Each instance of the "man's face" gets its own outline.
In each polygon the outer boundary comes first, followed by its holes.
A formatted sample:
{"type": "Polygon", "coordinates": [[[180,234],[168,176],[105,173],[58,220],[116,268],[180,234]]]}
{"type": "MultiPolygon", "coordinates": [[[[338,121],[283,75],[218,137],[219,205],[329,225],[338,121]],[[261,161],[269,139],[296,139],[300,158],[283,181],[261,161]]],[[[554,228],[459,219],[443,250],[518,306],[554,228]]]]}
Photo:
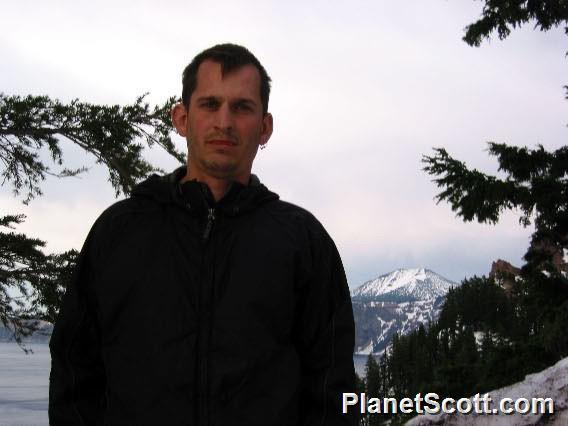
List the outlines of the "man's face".
{"type": "Polygon", "coordinates": [[[174,124],[181,135],[186,137],[188,145],[188,165],[191,175],[199,180],[207,177],[211,178],[236,180],[246,184],[249,178],[253,162],[259,146],[267,142],[272,132],[272,118],[270,114],[264,114],[260,94],[260,74],[254,65],[246,65],[222,76],[220,64],[206,59],[198,68],[196,90],[192,93],[188,109],[180,104],[175,107],[172,114],[174,124]]]}

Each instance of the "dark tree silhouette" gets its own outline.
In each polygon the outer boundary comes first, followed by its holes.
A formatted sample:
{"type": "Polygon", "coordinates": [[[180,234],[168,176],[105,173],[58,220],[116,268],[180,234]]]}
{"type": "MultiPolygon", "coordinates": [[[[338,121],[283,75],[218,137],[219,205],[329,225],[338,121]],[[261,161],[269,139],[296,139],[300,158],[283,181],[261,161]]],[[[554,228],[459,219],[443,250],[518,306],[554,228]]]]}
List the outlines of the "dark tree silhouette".
{"type": "MultiPolygon", "coordinates": [[[[143,158],[143,147],[158,145],[181,163],[185,163],[185,155],[177,151],[170,137],[172,126],[168,114],[176,99],[171,97],[164,105],[151,108],[141,96],[131,105],[97,105],[74,100],[67,104],[42,96],[8,96],[0,93],[0,160],[2,185],[10,184],[15,196],[23,196],[23,202],[27,204],[35,197],[41,195],[41,183],[48,175],[63,178],[86,172],[86,167],[71,169],[66,167],[61,141],[67,139],[94,157],[97,163],[103,164],[109,172],[109,180],[117,196],[129,193],[135,183],[153,171],[161,171],[143,158]],[[49,159],[45,161],[45,152],[49,153],[49,159]]],[[[17,342],[21,343],[23,337],[35,331],[39,319],[53,322],[57,314],[66,285],[70,281],[78,252],[73,249],[62,254],[44,254],[45,241],[14,232],[16,225],[22,222],[26,216],[20,214],[0,215],[0,324],[8,328],[17,342]]]]}
{"type": "MultiPolygon", "coordinates": [[[[485,0],[481,18],[465,28],[465,33],[463,40],[471,46],[479,46],[484,39],[488,39],[495,30],[501,40],[509,36],[511,30],[521,26],[531,21],[535,21],[535,27],[544,32],[568,22],[568,3],[564,0],[485,0]]],[[[568,35],[568,26],[564,30],[568,35]]]]}

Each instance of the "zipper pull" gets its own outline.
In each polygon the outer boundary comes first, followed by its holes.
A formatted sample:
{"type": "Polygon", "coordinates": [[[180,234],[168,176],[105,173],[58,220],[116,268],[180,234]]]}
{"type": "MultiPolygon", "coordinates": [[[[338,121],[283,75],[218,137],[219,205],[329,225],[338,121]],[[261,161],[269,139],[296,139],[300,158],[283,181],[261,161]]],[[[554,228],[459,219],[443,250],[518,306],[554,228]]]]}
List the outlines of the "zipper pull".
{"type": "Polygon", "coordinates": [[[203,238],[206,242],[207,241],[210,235],[215,219],[215,212],[214,208],[209,208],[208,210],[207,223],[204,231],[203,238]]]}

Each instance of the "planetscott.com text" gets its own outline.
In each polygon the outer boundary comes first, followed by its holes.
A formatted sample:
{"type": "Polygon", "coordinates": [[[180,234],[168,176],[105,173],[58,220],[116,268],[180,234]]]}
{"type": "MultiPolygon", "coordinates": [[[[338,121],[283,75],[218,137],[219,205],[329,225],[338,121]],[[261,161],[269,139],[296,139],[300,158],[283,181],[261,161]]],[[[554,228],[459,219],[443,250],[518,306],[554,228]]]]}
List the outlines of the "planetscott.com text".
{"type": "Polygon", "coordinates": [[[442,398],[436,393],[417,394],[412,398],[408,397],[399,399],[389,398],[368,397],[365,393],[343,393],[342,402],[343,414],[356,409],[363,414],[430,414],[451,413],[468,414],[472,413],[493,415],[500,414],[511,414],[515,413],[524,414],[554,414],[554,402],[552,398],[502,398],[494,402],[488,393],[483,395],[477,394],[471,398],[442,398]]]}

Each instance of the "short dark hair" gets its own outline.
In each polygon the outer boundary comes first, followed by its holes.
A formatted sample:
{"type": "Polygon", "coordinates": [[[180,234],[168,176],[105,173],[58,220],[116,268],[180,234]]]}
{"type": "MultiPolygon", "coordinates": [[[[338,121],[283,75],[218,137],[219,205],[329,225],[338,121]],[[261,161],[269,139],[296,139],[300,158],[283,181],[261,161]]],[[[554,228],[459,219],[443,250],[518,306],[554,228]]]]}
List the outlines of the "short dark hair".
{"type": "Polygon", "coordinates": [[[187,65],[182,74],[182,101],[185,106],[189,108],[190,99],[197,86],[197,71],[202,62],[206,60],[210,60],[220,64],[222,76],[245,65],[253,65],[258,69],[260,76],[260,93],[263,109],[263,113],[267,114],[271,80],[265,69],[260,62],[249,50],[242,46],[229,43],[215,45],[205,50],[195,56],[189,65],[187,65]]]}

